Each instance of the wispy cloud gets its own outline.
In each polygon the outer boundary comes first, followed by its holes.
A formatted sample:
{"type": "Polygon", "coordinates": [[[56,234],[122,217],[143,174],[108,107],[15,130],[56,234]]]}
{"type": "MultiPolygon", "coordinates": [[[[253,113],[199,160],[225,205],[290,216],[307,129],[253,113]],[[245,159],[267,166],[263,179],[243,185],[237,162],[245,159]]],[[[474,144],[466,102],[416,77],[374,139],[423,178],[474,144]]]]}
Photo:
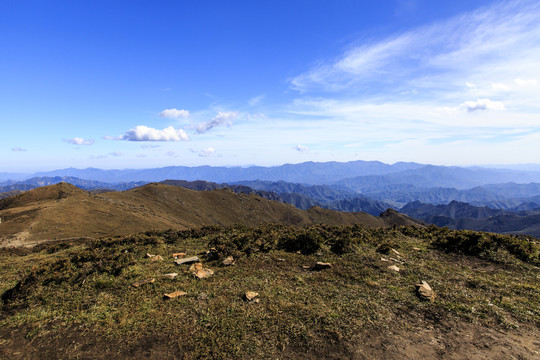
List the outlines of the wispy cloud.
{"type": "Polygon", "coordinates": [[[460,106],[468,112],[480,111],[485,110],[505,110],[504,104],[497,101],[493,101],[489,99],[481,99],[474,101],[466,101],[460,106]]]}
{"type": "Polygon", "coordinates": [[[530,139],[540,136],[538,117],[540,110],[540,2],[530,0],[519,0],[510,2],[501,2],[439,22],[397,33],[386,37],[354,44],[341,54],[330,60],[323,61],[290,80],[290,87],[299,91],[299,95],[289,106],[279,126],[294,128],[296,133],[307,138],[296,140],[314,143],[327,152],[343,148],[353,150],[363,158],[387,161],[412,161],[456,163],[449,154],[466,154],[467,161],[481,163],[492,157],[508,157],[508,148],[531,149],[533,141],[519,143],[512,131],[516,130],[530,139]]]}
{"type": "Polygon", "coordinates": [[[15,147],[11,149],[11,151],[18,152],[23,152],[28,150],[20,147],[15,147]]]}
{"type": "Polygon", "coordinates": [[[213,147],[209,147],[204,149],[199,152],[199,156],[203,157],[207,157],[214,156],[216,151],[213,147]]]}
{"type": "Polygon", "coordinates": [[[250,106],[254,106],[257,105],[264,99],[265,95],[261,95],[254,97],[250,99],[249,99],[248,103],[250,106]]]}
{"type": "Polygon", "coordinates": [[[233,120],[237,118],[238,114],[237,112],[223,112],[219,111],[217,115],[213,117],[211,121],[207,122],[203,122],[196,125],[196,129],[199,134],[204,133],[218,126],[232,126],[233,120]]]}
{"type": "Polygon", "coordinates": [[[185,118],[189,117],[190,114],[188,110],[184,110],[182,109],[180,110],[173,108],[169,109],[166,109],[160,112],[159,115],[161,117],[178,119],[181,118],[185,118]]]}
{"type": "Polygon", "coordinates": [[[89,158],[94,159],[105,159],[111,157],[120,157],[126,155],[122,152],[118,151],[114,151],[103,155],[92,156],[89,158]]]}
{"type": "Polygon", "coordinates": [[[315,67],[291,79],[291,86],[303,92],[318,91],[326,91],[359,90],[367,88],[371,91],[383,91],[410,86],[435,89],[452,85],[456,79],[472,77],[492,82],[494,77],[503,78],[512,76],[518,68],[520,72],[538,74],[538,61],[540,54],[540,2],[525,0],[523,1],[501,2],[494,6],[480,9],[448,20],[393,35],[380,40],[365,41],[352,47],[336,59],[315,67]]]}
{"type": "Polygon", "coordinates": [[[138,141],[190,141],[189,137],[183,129],[176,129],[171,126],[161,130],[149,127],[143,125],[139,125],[134,128],[128,131],[123,135],[116,137],[106,137],[104,138],[117,140],[138,141]]]}
{"type": "Polygon", "coordinates": [[[301,145],[299,144],[295,146],[294,149],[299,152],[305,152],[309,151],[309,148],[303,145],[301,145]]]}
{"type": "Polygon", "coordinates": [[[64,142],[76,145],[83,145],[87,146],[92,145],[95,143],[94,139],[86,139],[78,137],[75,137],[71,139],[63,139],[64,142]]]}

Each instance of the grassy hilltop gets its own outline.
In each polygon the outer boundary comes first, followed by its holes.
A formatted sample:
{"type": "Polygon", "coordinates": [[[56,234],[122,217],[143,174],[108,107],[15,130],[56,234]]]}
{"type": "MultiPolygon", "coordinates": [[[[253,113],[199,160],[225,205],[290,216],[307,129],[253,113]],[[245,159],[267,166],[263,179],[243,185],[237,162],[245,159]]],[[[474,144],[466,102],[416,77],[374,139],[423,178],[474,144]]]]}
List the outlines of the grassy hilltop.
{"type": "Polygon", "coordinates": [[[0,324],[0,357],[38,359],[47,358],[196,358],[313,359],[430,358],[535,359],[540,355],[540,311],[539,246],[535,238],[506,236],[468,231],[454,231],[432,227],[396,226],[392,228],[369,228],[357,225],[343,226],[312,225],[303,228],[280,225],[263,225],[254,227],[239,226],[225,227],[212,226],[176,231],[149,231],[135,235],[42,244],[32,248],[0,249],[0,290],[2,301],[0,324]],[[213,275],[203,279],[195,278],[189,264],[176,265],[172,253],[186,253],[179,258],[198,255],[203,267],[213,270],[213,275]],[[423,280],[429,284],[436,295],[432,302],[420,299],[415,291],[415,284],[423,280]],[[182,290],[186,295],[166,300],[163,295],[182,290]],[[251,302],[245,298],[246,291],[259,293],[251,302]],[[317,269],[316,262],[330,263],[331,268],[317,269]],[[227,266],[222,262],[231,255],[236,264],[227,266]],[[179,273],[174,279],[163,278],[167,273],[179,273]],[[135,288],[134,283],[150,279],[154,279],[135,288]]]}

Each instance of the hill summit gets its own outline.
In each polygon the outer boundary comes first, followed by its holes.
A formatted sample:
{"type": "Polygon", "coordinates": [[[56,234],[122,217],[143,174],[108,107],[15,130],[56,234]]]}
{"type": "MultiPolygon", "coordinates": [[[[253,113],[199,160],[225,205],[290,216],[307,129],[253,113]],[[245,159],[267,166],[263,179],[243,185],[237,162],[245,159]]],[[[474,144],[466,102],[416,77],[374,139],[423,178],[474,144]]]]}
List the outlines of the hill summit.
{"type": "Polygon", "coordinates": [[[401,214],[390,217],[375,217],[362,212],[348,213],[329,210],[316,207],[306,210],[300,210],[291,205],[264,199],[253,194],[239,194],[226,189],[207,191],[193,191],[180,187],[154,183],[122,192],[112,192],[97,194],[92,194],[66,183],[57,184],[34,189],[15,196],[0,200],[0,229],[2,246],[13,246],[34,244],[42,241],[75,238],[95,238],[104,236],[123,235],[151,230],[184,229],[208,225],[228,226],[238,224],[253,226],[269,223],[276,223],[285,225],[304,226],[316,224],[339,225],[359,224],[368,227],[386,227],[395,224],[420,224],[401,214]]]}

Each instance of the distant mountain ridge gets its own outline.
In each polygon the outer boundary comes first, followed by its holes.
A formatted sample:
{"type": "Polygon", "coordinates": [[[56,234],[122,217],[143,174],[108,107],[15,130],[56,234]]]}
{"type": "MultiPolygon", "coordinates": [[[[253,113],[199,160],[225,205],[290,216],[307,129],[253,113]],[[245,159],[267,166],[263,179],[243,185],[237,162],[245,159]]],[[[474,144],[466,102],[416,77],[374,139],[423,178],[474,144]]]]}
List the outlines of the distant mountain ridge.
{"type": "Polygon", "coordinates": [[[520,211],[511,211],[499,209],[493,209],[486,207],[478,207],[464,202],[453,201],[446,205],[440,205],[426,204],[416,201],[403,206],[399,211],[407,215],[441,227],[447,227],[458,230],[465,229],[512,234],[523,234],[540,237],[540,206],[535,209],[520,211]]]}
{"type": "Polygon", "coordinates": [[[82,179],[70,176],[57,176],[53,177],[35,177],[28,179],[15,182],[11,181],[4,184],[0,183],[0,193],[11,191],[27,191],[39,187],[57,184],[61,182],[65,182],[85,190],[89,190],[106,189],[120,191],[126,190],[147,184],[149,182],[142,181],[138,182],[112,183],[108,183],[92,180],[82,179]]]}
{"type": "Polygon", "coordinates": [[[93,168],[83,169],[69,168],[33,174],[37,177],[70,176],[85,179],[112,183],[119,182],[140,181],[157,182],[169,179],[180,179],[189,181],[200,180],[221,183],[225,183],[252,180],[281,181],[309,184],[329,184],[345,178],[367,174],[380,175],[423,167],[423,164],[399,162],[391,165],[376,161],[357,161],[348,162],[308,162],[297,164],[288,164],[272,167],[253,166],[244,168],[240,167],[222,167],[200,166],[193,167],[179,166],[173,166],[151,169],[102,170],[93,168]]]}

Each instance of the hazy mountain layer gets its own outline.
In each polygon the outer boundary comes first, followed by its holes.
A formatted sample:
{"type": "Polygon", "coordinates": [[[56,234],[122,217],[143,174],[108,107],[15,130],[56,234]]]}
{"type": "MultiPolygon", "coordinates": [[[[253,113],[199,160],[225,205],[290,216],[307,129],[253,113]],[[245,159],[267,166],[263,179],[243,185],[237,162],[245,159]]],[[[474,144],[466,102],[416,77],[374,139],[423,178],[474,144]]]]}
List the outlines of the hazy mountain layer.
{"type": "Polygon", "coordinates": [[[400,209],[401,212],[410,216],[441,227],[448,227],[452,229],[465,229],[500,233],[525,234],[537,237],[540,237],[540,207],[535,210],[513,211],[474,206],[470,204],[454,201],[446,205],[441,205],[425,204],[417,201],[408,204],[400,209]]]}
{"type": "Polygon", "coordinates": [[[391,165],[376,161],[353,161],[351,162],[326,162],[322,163],[312,162],[307,162],[299,164],[286,164],[281,166],[271,167],[252,166],[244,168],[240,167],[221,167],[201,166],[195,167],[175,166],[151,169],[102,170],[93,168],[83,169],[68,168],[47,172],[37,173],[33,176],[42,177],[69,176],[111,183],[138,181],[161,181],[169,179],[179,179],[191,181],[202,180],[220,183],[225,183],[250,180],[283,181],[310,184],[329,184],[345,178],[369,174],[380,175],[411,169],[415,169],[425,165],[413,163],[398,163],[391,165]]]}

